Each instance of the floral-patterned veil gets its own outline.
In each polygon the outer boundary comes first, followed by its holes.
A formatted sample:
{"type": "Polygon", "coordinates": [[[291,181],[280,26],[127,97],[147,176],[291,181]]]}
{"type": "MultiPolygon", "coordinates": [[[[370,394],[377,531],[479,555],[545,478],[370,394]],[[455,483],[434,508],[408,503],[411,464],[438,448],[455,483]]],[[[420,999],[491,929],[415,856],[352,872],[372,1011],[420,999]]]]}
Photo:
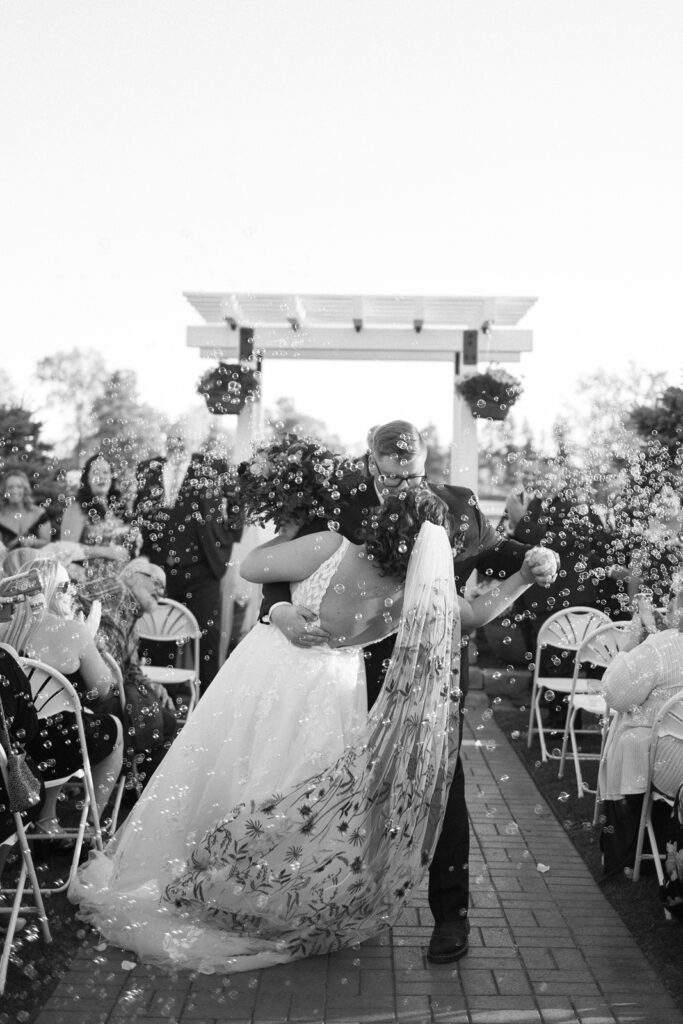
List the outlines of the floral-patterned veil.
{"type": "Polygon", "coordinates": [[[452,555],[445,530],[427,522],[421,529],[410,560],[401,625],[384,687],[361,737],[330,769],[260,804],[243,805],[211,829],[193,853],[188,870],[166,888],[166,899],[248,936],[272,941],[290,957],[307,956],[358,943],[393,924],[412,889],[424,875],[437,840],[457,754],[458,708],[459,615],[453,580],[452,555]]]}

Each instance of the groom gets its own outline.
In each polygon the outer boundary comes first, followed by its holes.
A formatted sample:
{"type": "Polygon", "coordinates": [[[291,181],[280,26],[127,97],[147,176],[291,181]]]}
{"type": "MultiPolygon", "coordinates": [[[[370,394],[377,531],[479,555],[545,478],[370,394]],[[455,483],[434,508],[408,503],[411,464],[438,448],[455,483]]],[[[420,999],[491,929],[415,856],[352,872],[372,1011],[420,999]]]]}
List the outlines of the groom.
{"type": "MultiPolygon", "coordinates": [[[[352,540],[358,540],[358,531],[384,499],[407,489],[427,488],[446,501],[460,535],[453,548],[456,589],[461,593],[473,570],[493,574],[499,578],[509,576],[520,568],[529,546],[500,537],[479,510],[474,493],[463,487],[427,484],[425,471],[427,446],[418,429],[409,422],[397,420],[377,427],[372,433],[367,461],[368,475],[365,487],[343,506],[340,524],[342,532],[352,540]]],[[[459,960],[468,950],[469,882],[468,878],[469,826],[465,797],[463,766],[458,756],[441,832],[430,867],[428,897],[435,923],[427,958],[436,964],[459,960]]],[[[291,604],[291,595],[285,583],[265,586],[261,620],[273,623],[297,646],[312,646],[326,642],[328,635],[311,621],[316,617],[307,610],[291,604]]],[[[395,640],[393,636],[366,650],[366,670],[369,707],[373,704],[379,692],[395,640]]],[[[555,578],[558,568],[553,556],[534,568],[536,583],[546,585],[555,578]]],[[[462,646],[460,667],[461,711],[468,688],[467,643],[462,646]]],[[[315,522],[302,529],[301,533],[314,532],[320,528],[315,522]]]]}

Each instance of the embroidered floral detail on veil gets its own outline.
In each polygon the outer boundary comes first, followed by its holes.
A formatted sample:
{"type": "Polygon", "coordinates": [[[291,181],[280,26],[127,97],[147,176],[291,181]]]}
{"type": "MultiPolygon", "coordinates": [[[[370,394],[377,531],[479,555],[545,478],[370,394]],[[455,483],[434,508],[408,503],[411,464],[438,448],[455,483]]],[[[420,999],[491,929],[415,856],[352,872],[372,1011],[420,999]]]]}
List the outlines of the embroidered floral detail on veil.
{"type": "Polygon", "coordinates": [[[164,899],[184,912],[250,939],[270,941],[291,957],[307,956],[358,943],[394,923],[412,888],[421,880],[436,844],[457,754],[459,618],[453,580],[452,556],[445,530],[426,522],[422,528],[411,557],[399,634],[384,688],[359,739],[330,768],[261,803],[243,803],[211,827],[195,849],[185,870],[166,887],[164,899]]]}

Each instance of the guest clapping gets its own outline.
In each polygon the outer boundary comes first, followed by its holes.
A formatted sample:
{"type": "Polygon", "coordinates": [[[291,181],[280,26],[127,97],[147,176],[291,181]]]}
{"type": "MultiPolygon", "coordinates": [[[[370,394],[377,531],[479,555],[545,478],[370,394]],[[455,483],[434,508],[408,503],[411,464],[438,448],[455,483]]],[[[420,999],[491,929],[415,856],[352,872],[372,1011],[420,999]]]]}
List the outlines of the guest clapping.
{"type": "MultiPolygon", "coordinates": [[[[60,671],[74,686],[81,701],[86,741],[99,809],[104,808],[120,773],[122,765],[122,727],[110,711],[117,708],[117,699],[112,692],[115,680],[97,648],[91,632],[86,624],[73,618],[70,580],[65,568],[52,559],[37,559],[33,564],[41,578],[45,602],[45,611],[22,653],[60,671]]],[[[46,779],[67,775],[80,767],[75,718],[71,713],[63,713],[53,718],[46,719],[37,742],[29,746],[29,751],[36,761],[48,765],[43,774],[46,779]]],[[[53,787],[48,793],[38,828],[45,832],[57,832],[56,811],[59,790],[53,787]]]]}
{"type": "Polygon", "coordinates": [[[157,607],[158,598],[164,594],[166,579],[162,569],[140,556],[123,566],[117,577],[102,578],[83,584],[79,589],[79,599],[83,611],[88,611],[96,599],[101,602],[101,617],[97,641],[116,661],[122,673],[125,698],[124,726],[125,730],[124,759],[128,772],[136,766],[138,780],[144,783],[151,775],[175,737],[179,724],[173,702],[164,686],[145,677],[140,664],[137,627],[139,618],[157,607]]]}

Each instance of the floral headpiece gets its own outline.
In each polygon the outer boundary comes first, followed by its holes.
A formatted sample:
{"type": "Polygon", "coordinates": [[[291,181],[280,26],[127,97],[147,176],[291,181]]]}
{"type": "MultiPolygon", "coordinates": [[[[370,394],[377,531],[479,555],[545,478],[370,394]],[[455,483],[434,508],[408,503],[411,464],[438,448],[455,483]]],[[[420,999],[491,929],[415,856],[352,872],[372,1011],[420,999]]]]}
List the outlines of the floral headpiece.
{"type": "Polygon", "coordinates": [[[289,434],[281,438],[255,446],[252,458],[238,465],[236,497],[244,521],[263,524],[270,520],[277,526],[290,521],[306,522],[315,519],[325,520],[330,528],[336,529],[341,511],[340,503],[345,495],[363,477],[354,462],[330,451],[317,440],[289,434]]]}

